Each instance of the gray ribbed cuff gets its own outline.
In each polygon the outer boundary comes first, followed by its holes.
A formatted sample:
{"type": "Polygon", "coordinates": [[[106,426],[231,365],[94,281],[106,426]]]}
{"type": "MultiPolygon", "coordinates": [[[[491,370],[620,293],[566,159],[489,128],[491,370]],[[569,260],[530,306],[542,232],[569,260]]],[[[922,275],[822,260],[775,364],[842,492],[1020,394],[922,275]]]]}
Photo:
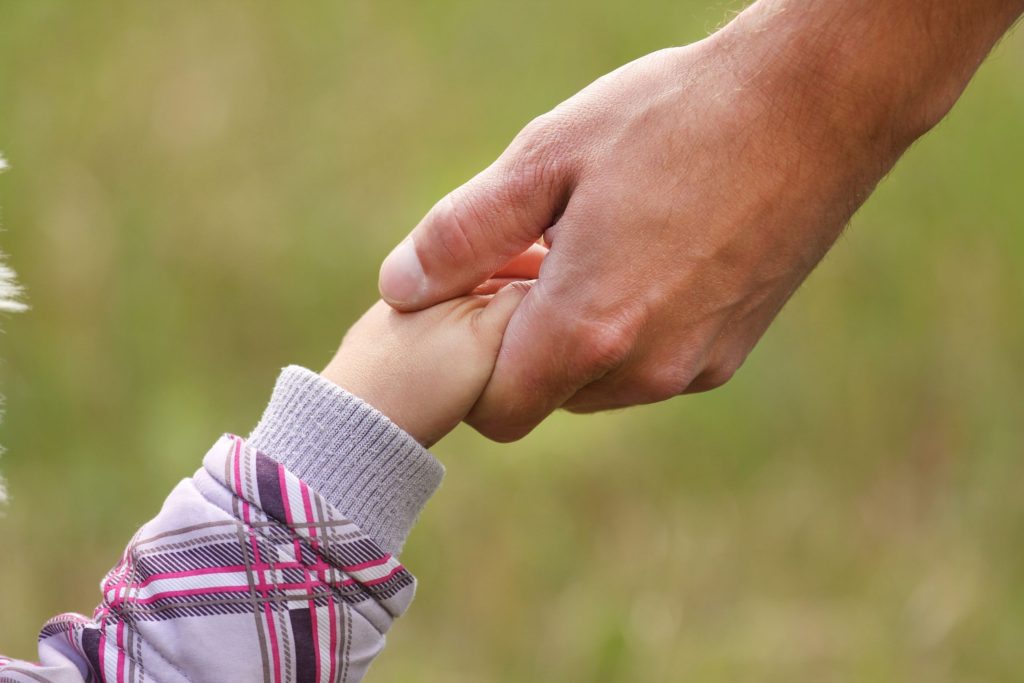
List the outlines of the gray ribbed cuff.
{"type": "Polygon", "coordinates": [[[422,508],[440,484],[444,473],[444,466],[409,435],[368,404],[312,371],[292,364],[279,374],[269,405],[248,440],[253,447],[281,463],[347,516],[386,551],[397,555],[422,508]]]}

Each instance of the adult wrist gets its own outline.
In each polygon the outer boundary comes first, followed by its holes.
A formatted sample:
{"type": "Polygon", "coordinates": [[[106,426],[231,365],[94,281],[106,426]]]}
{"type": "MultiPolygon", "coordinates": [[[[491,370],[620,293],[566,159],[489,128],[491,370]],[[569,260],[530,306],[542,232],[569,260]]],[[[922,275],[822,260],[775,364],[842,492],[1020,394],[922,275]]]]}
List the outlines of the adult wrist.
{"type": "Polygon", "coordinates": [[[711,59],[722,62],[733,79],[738,98],[760,108],[758,115],[776,119],[772,129],[779,140],[821,153],[833,151],[842,156],[898,157],[905,147],[928,128],[927,117],[916,123],[909,107],[901,101],[905,94],[885,76],[871,77],[874,67],[865,60],[861,48],[851,43],[851,33],[827,28],[838,19],[840,10],[821,9],[817,12],[789,12],[785,2],[758,2],[751,6],[728,25],[708,39],[711,59]]]}
{"type": "Polygon", "coordinates": [[[803,122],[819,126],[823,135],[873,147],[877,152],[899,156],[912,142],[935,126],[949,111],[988,52],[1024,10],[1024,0],[980,0],[975,3],[950,3],[940,0],[912,4],[901,0],[758,0],[710,40],[730,54],[740,80],[761,91],[772,107],[794,109],[803,122]]]}

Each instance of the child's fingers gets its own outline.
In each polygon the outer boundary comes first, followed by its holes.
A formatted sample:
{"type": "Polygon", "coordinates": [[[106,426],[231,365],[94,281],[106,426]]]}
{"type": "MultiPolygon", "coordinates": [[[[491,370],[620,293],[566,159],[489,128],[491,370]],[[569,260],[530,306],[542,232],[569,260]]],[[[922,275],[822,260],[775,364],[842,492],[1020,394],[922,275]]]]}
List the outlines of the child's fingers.
{"type": "Polygon", "coordinates": [[[491,298],[487,305],[475,312],[477,317],[477,328],[482,334],[494,335],[495,339],[499,342],[514,312],[529,292],[534,282],[533,280],[518,280],[506,285],[495,294],[491,298]]]}
{"type": "Polygon", "coordinates": [[[535,279],[539,277],[540,268],[549,249],[538,243],[534,243],[525,251],[514,258],[498,271],[491,276],[492,278],[523,279],[535,279]]]}
{"type": "Polygon", "coordinates": [[[513,259],[500,270],[494,274],[486,281],[474,289],[472,295],[489,295],[494,294],[513,282],[525,280],[536,280],[539,276],[540,268],[549,249],[536,242],[528,249],[513,259]]]}
{"type": "MultiPolygon", "coordinates": [[[[495,294],[510,284],[516,282],[523,281],[525,278],[499,277],[495,277],[488,280],[473,290],[472,294],[486,296],[495,294]]],[[[532,281],[532,277],[527,279],[532,281]]]]}

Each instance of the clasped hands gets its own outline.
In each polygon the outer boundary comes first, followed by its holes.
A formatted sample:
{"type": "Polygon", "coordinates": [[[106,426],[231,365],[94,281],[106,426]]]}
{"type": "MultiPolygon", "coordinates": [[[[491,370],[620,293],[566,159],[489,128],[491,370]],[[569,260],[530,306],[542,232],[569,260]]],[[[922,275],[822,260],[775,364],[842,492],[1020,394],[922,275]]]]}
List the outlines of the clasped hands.
{"type": "MultiPolygon", "coordinates": [[[[852,215],[911,142],[939,121],[960,93],[971,71],[948,69],[949,79],[927,76],[929,67],[951,56],[931,49],[946,42],[920,39],[907,3],[877,3],[901,20],[881,21],[855,3],[795,3],[790,0],[761,0],[702,42],[649,54],[610,73],[526,126],[493,164],[437,203],[382,265],[379,284],[383,299],[354,327],[326,374],[379,408],[424,443],[432,442],[463,419],[488,437],[502,442],[521,438],[558,407],[587,412],[653,402],[721,386],[732,377],[788,299],[831,246],[852,215]]],[[[1017,10],[961,38],[959,58],[975,65],[1017,10]]],[[[948,26],[957,26],[958,9],[950,5],[948,26]]]]}

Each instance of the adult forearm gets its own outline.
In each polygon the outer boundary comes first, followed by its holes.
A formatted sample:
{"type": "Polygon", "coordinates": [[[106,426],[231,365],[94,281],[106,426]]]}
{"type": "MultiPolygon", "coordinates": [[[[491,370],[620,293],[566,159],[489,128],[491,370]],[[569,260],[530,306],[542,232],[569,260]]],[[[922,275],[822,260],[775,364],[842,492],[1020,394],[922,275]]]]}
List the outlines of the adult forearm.
{"type": "Polygon", "coordinates": [[[1023,0],[758,0],[715,37],[737,54],[736,65],[741,69],[774,68],[792,86],[784,91],[807,102],[808,119],[840,129],[842,133],[859,132],[866,139],[892,146],[896,154],[937,123],[948,113],[989,51],[1024,12],[1023,0]]]}

